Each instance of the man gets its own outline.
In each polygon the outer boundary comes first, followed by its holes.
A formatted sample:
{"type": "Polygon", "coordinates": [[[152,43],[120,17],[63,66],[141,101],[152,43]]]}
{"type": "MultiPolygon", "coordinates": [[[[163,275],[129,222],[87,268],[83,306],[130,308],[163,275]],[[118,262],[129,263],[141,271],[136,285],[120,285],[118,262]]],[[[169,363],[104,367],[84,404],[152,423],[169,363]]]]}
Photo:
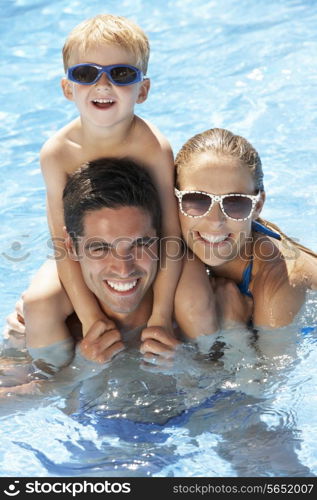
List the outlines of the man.
{"type": "MultiPolygon", "coordinates": [[[[118,328],[106,334],[102,320],[95,324],[81,343],[81,350],[87,358],[101,363],[109,361],[124,348],[120,332],[145,326],[151,313],[153,297],[152,287],[158,268],[158,257],[161,216],[158,194],[147,172],[131,160],[125,159],[101,159],[92,162],[71,177],[64,190],[64,213],[67,235],[66,239],[68,251],[71,257],[79,261],[85,282],[97,298],[103,310],[114,322],[118,328]]],[[[143,328],[141,351],[146,359],[172,356],[173,350],[179,342],[157,327],[143,328]]]]}
{"type": "MultiPolygon", "coordinates": [[[[70,333],[75,333],[79,325],[73,317],[69,324],[71,329],[65,328],[65,337],[50,339],[52,343],[44,346],[40,338],[35,345],[27,346],[36,365],[54,372],[60,370],[58,380],[71,371],[64,368],[72,361],[72,366],[80,365],[82,372],[83,361],[93,362],[98,367],[110,362],[119,352],[125,349],[129,331],[139,330],[139,348],[145,362],[163,366],[173,359],[175,348],[180,342],[159,327],[145,327],[151,313],[153,296],[152,286],[158,269],[161,214],[158,195],[149,175],[144,169],[130,159],[101,159],[88,163],[69,178],[63,194],[64,214],[66,229],[66,248],[72,259],[78,260],[86,284],[98,299],[101,307],[108,317],[112,319],[117,328],[106,332],[105,324],[101,320],[95,323],[84,338],[79,342],[74,360],[74,340],[70,333]]],[[[20,331],[23,331],[20,318],[20,331]]]]}

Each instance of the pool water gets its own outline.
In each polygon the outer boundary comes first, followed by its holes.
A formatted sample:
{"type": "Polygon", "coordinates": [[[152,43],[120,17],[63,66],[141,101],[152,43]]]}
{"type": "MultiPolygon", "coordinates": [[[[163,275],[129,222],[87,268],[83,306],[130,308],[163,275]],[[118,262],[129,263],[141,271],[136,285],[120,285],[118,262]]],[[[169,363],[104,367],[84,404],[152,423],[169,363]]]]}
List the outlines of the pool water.
{"type": "MultiPolygon", "coordinates": [[[[189,347],[180,353],[173,373],[154,375],[141,370],[137,351],[122,355],[114,362],[111,373],[104,374],[70,398],[46,397],[33,406],[22,399],[15,405],[12,399],[0,400],[1,476],[315,476],[317,471],[317,418],[316,381],[317,296],[310,292],[305,306],[292,326],[275,332],[260,332],[256,347],[240,332],[233,332],[227,337],[224,356],[217,363],[197,365],[189,347]]],[[[263,216],[282,227],[285,232],[317,251],[317,145],[316,141],[317,111],[316,85],[317,81],[316,48],[317,4],[312,0],[226,0],[222,1],[190,0],[159,2],[108,0],[107,12],[133,18],[149,35],[152,51],[149,72],[152,82],[149,99],[137,108],[137,114],[152,121],[167,135],[175,151],[192,135],[215,126],[227,128],[248,138],[260,152],[264,167],[267,198],[263,216]]],[[[82,20],[104,11],[104,1],[81,2],[76,0],[9,0],[3,4],[0,23],[2,64],[0,127],[2,154],[0,169],[2,192],[0,203],[1,226],[0,249],[1,328],[16,301],[43,260],[52,254],[45,214],[45,190],[39,167],[39,150],[47,138],[76,115],[73,104],[63,98],[59,83],[62,73],[61,48],[68,31],[82,20]]],[[[1,370],[15,363],[22,372],[29,361],[22,356],[1,365],[1,370]]]]}

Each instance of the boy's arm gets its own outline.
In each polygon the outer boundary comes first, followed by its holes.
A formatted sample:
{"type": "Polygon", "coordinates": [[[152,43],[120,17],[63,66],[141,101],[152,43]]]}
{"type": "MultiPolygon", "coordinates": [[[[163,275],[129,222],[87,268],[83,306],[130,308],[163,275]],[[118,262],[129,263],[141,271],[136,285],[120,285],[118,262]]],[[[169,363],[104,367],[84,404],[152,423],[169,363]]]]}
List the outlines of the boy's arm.
{"type": "Polygon", "coordinates": [[[64,242],[64,221],[62,195],[67,179],[67,175],[61,166],[63,163],[59,157],[50,151],[46,151],[45,146],[41,153],[41,167],[47,190],[47,210],[48,222],[56,253],[56,261],[59,277],[67,293],[77,315],[83,326],[83,334],[84,336],[93,323],[101,319],[105,321],[111,331],[114,327],[113,322],[107,318],[101,309],[97,300],[93,293],[87,287],[83,279],[79,263],[71,259],[68,255],[64,242]]]}
{"type": "Polygon", "coordinates": [[[148,327],[155,326],[160,326],[167,329],[169,332],[173,332],[172,323],[175,293],[181,271],[182,263],[182,243],[177,204],[174,194],[174,164],[172,151],[168,145],[159,154],[153,155],[153,159],[147,162],[151,170],[154,181],[158,189],[162,213],[162,231],[160,245],[160,253],[159,270],[153,286],[154,298],[152,313],[148,323],[148,327]],[[155,164],[151,165],[154,160],[155,164]]]}

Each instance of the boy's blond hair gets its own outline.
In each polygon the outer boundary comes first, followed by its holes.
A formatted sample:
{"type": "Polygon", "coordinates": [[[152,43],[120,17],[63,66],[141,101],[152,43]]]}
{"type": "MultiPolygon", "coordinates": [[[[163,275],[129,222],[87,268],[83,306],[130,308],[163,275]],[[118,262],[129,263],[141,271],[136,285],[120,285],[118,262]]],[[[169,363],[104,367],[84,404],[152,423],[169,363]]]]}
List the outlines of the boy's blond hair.
{"type": "Polygon", "coordinates": [[[82,53],[101,44],[110,44],[119,46],[134,55],[136,59],[135,64],[145,75],[147,70],[150,48],[148,39],[142,29],[132,21],[123,17],[109,14],[101,14],[84,21],[78,25],[72,30],[67,38],[63,48],[63,58],[65,73],[68,67],[75,63],[74,60],[75,54],[82,53]]]}

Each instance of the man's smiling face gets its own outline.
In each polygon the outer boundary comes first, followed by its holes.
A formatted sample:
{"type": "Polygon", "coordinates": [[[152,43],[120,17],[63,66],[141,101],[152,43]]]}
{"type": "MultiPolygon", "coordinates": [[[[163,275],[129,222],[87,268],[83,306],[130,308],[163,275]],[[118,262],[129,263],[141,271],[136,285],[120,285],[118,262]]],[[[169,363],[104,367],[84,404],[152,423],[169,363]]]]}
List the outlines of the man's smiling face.
{"type": "Polygon", "coordinates": [[[150,214],[140,208],[132,206],[125,206],[116,208],[104,208],[87,213],[83,219],[84,235],[79,240],[77,253],[85,283],[98,299],[105,313],[111,313],[128,314],[136,310],[149,290],[155,278],[157,272],[158,252],[157,234],[153,226],[150,214]]]}

